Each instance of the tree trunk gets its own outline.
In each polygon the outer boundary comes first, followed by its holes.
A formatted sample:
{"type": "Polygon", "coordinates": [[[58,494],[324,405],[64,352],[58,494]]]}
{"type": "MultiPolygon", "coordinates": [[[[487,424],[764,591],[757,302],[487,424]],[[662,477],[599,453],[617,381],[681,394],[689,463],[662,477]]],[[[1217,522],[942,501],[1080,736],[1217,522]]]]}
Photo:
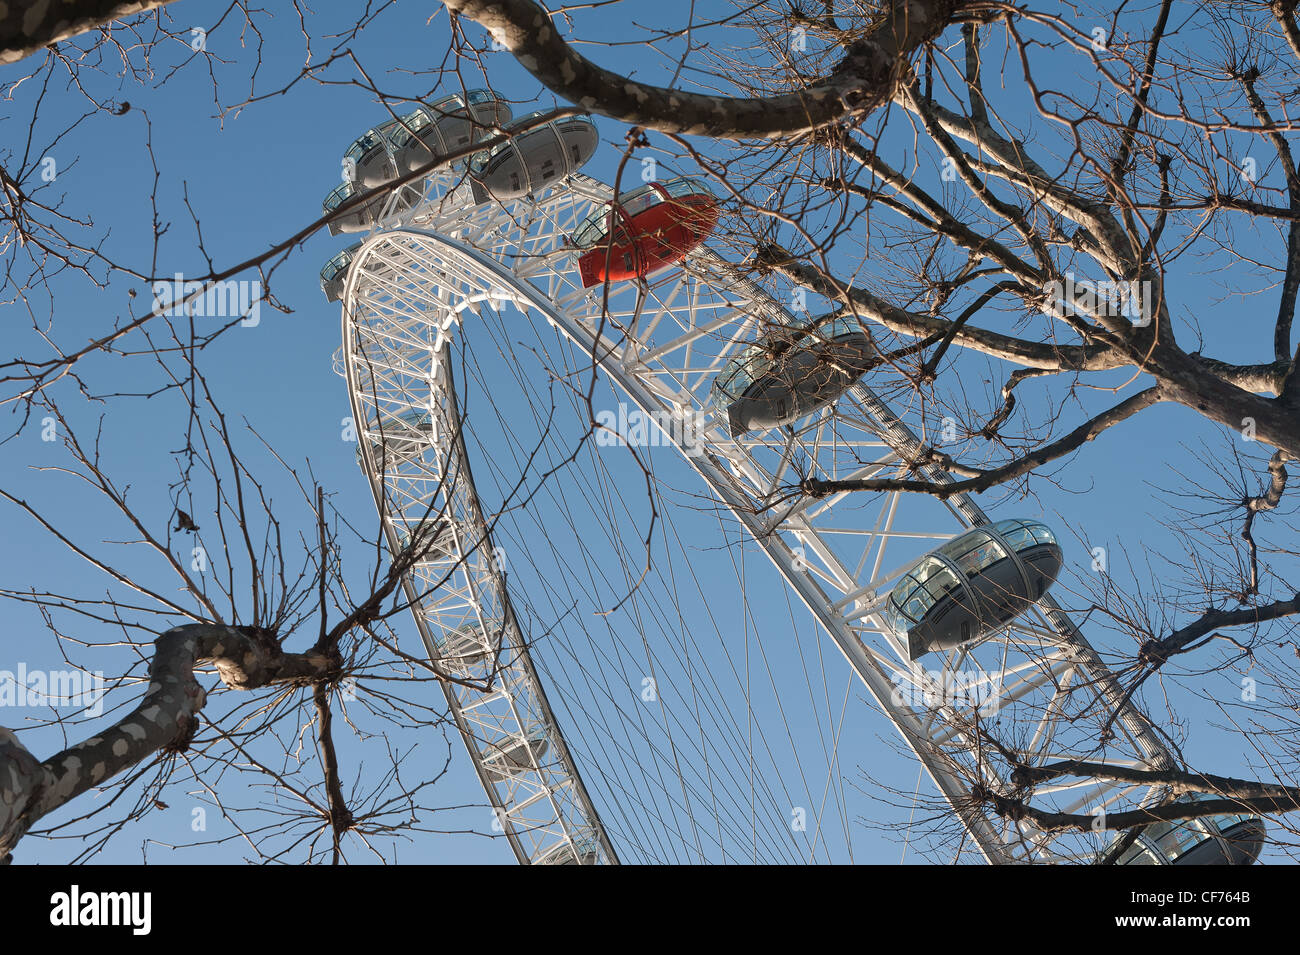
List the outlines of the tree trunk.
{"type": "Polygon", "coordinates": [[[132,2],[117,0],[27,0],[0,5],[0,64],[14,63],[51,44],[63,41],[98,28],[114,20],[126,18],[164,5],[172,0],[136,0],[132,2]]]}
{"type": "Polygon", "coordinates": [[[0,861],[9,862],[14,847],[35,821],[156,752],[182,752],[192,740],[206,696],[194,675],[195,666],[212,662],[228,688],[247,690],[283,683],[317,683],[337,679],[341,668],[338,657],[318,652],[291,654],[283,652],[273,634],[259,628],[202,623],[176,627],[158,636],[150,669],[150,683],[142,701],[130,714],[100,733],[41,762],[29,752],[11,730],[0,726],[0,861]]]}

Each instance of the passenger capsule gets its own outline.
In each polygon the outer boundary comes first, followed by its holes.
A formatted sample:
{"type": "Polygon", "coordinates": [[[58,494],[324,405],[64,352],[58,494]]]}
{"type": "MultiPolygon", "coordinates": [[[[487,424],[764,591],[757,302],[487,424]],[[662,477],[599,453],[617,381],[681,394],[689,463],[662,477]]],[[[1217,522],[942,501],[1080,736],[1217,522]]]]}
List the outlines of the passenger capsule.
{"type": "MultiPolygon", "coordinates": [[[[535,192],[576,172],[592,157],[599,143],[595,125],[582,117],[560,119],[514,135],[511,139],[477,155],[470,161],[469,170],[476,202],[484,202],[490,197],[503,200],[518,198],[535,192]]],[[[545,112],[535,110],[507,125],[507,133],[522,129],[545,112]]]]}
{"type": "Polygon", "coordinates": [[[421,106],[405,116],[387,132],[386,137],[398,171],[402,174],[412,172],[439,156],[443,156],[492,134],[492,126],[508,124],[512,115],[511,108],[486,90],[470,90],[464,97],[456,93],[427,106],[421,106]]]}
{"type": "Polygon", "coordinates": [[[435,639],[438,650],[439,660],[448,670],[463,675],[473,667],[494,659],[500,647],[503,629],[499,620],[488,620],[485,629],[476,622],[447,632],[435,639]]]}
{"type": "Polygon", "coordinates": [[[350,145],[344,152],[344,164],[351,174],[349,178],[362,188],[373,188],[397,178],[397,170],[388,138],[396,128],[401,125],[401,120],[391,119],[376,128],[369,130],[350,145]]]}
{"type": "Polygon", "coordinates": [[[752,431],[787,425],[834,402],[876,363],[876,351],[859,321],[851,317],[833,316],[798,327],[779,326],[744,348],[715,378],[710,400],[728,423],[731,436],[737,437],[752,431]]]}
{"type": "Polygon", "coordinates": [[[663,183],[653,182],[619,196],[615,201],[604,203],[578,226],[570,242],[581,251],[579,269],[584,289],[606,282],[642,278],[659,269],[678,263],[714,232],[719,212],[717,200],[707,186],[695,179],[679,178],[663,183]]]}
{"type": "Polygon", "coordinates": [[[1062,551],[1052,532],[1038,521],[1010,519],[975,528],[955,538],[913,564],[889,594],[883,611],[888,624],[907,639],[907,651],[910,661],[934,650],[947,650],[977,640],[1014,619],[1040,598],[1054,582],[1062,565],[1062,551]]]}
{"type": "Polygon", "coordinates": [[[340,251],[327,262],[320,272],[320,282],[322,291],[330,303],[340,301],[343,294],[350,265],[362,243],[358,242],[340,251]]]}
{"type": "MultiPolygon", "coordinates": [[[[364,232],[375,226],[393,190],[379,190],[368,200],[351,209],[346,214],[330,220],[329,229],[331,235],[364,232]]],[[[327,215],[348,201],[366,191],[351,182],[343,182],[331,192],[322,203],[322,209],[327,215]]],[[[409,186],[403,186],[394,205],[395,212],[408,209],[420,198],[420,193],[409,186]]]]}
{"type": "Polygon", "coordinates": [[[571,842],[564,842],[552,848],[537,860],[535,864],[544,865],[597,865],[600,859],[600,844],[594,836],[583,836],[571,842]]]}
{"type": "MultiPolygon", "coordinates": [[[[1187,820],[1155,823],[1145,827],[1132,845],[1121,853],[1115,864],[1120,865],[1249,865],[1256,861],[1265,842],[1267,828],[1260,817],[1248,814],[1226,814],[1187,820]]],[[[1181,797],[1179,803],[1222,798],[1213,794],[1199,793],[1181,797]]]]}
{"type": "Polygon", "coordinates": [[[539,763],[549,748],[549,737],[539,726],[518,737],[510,737],[497,743],[486,744],[482,751],[482,759],[486,768],[498,774],[507,776],[533,769],[535,761],[539,763]]]}

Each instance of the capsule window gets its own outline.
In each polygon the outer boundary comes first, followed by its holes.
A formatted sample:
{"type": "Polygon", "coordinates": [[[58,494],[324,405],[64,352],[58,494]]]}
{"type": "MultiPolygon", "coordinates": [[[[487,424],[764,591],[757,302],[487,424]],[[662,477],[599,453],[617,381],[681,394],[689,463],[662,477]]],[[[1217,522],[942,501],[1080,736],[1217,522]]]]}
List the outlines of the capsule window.
{"type": "Polygon", "coordinates": [[[770,364],[760,347],[752,344],[743,349],[734,361],[715,379],[714,390],[718,398],[737,399],[759,377],[766,372],[770,364]]]}
{"type": "Polygon", "coordinates": [[[1166,855],[1175,858],[1188,852],[1210,837],[1206,832],[1201,831],[1194,820],[1189,820],[1172,824],[1168,831],[1163,832],[1152,839],[1166,855]]]}
{"type": "Polygon", "coordinates": [[[1019,522],[1002,522],[1013,526],[1005,528],[995,525],[996,529],[1000,532],[1011,548],[1019,552],[1034,546],[1037,542],[1031,530],[1019,522]]]}
{"type": "Polygon", "coordinates": [[[437,101],[430,107],[438,114],[449,113],[453,111],[464,107],[464,103],[459,96],[453,94],[437,101]]]}
{"type": "Polygon", "coordinates": [[[1043,544],[1056,544],[1058,543],[1054,535],[1048,527],[1040,523],[1035,522],[1028,524],[1036,541],[1043,544]]]}
{"type": "Polygon", "coordinates": [[[661,198],[652,186],[637,190],[626,198],[621,204],[624,215],[630,218],[659,204],[661,198]]]}
{"type": "Polygon", "coordinates": [[[863,334],[863,330],[859,321],[851,316],[839,316],[826,323],[820,330],[820,334],[829,341],[854,334],[859,335],[863,334]]]}
{"type": "Polygon", "coordinates": [[[329,212],[337,208],[354,195],[354,189],[351,182],[345,182],[330,192],[323,204],[324,211],[329,212]]]}
{"type": "Polygon", "coordinates": [[[916,623],[924,612],[923,589],[920,583],[911,575],[907,575],[896,588],[891,597],[890,603],[898,616],[912,623],[916,623]]]}
{"type": "Polygon", "coordinates": [[[983,531],[974,531],[957,538],[940,548],[939,552],[952,559],[963,573],[969,576],[974,576],[986,568],[1008,556],[1007,552],[991,535],[983,531]]]}
{"type": "Polygon", "coordinates": [[[431,121],[427,114],[420,108],[402,117],[400,125],[393,129],[390,135],[390,141],[395,148],[404,147],[411,138],[412,134],[416,134],[431,121]]]}
{"type": "Polygon", "coordinates": [[[940,597],[959,585],[959,581],[943,562],[931,556],[924,559],[904,577],[894,590],[891,600],[901,613],[914,622],[920,621],[940,597]]]}
{"type": "Polygon", "coordinates": [[[593,244],[607,233],[607,223],[609,215],[613,207],[612,203],[605,202],[585,220],[577,229],[574,236],[574,243],[579,247],[583,247],[593,244]]]}
{"type": "Polygon", "coordinates": [[[696,195],[704,191],[704,188],[696,183],[696,181],[689,178],[679,178],[664,184],[664,188],[668,195],[675,197],[682,197],[696,195]]]}
{"type": "Polygon", "coordinates": [[[925,580],[924,586],[936,602],[961,585],[957,576],[946,566],[941,565],[932,572],[925,580]]]}

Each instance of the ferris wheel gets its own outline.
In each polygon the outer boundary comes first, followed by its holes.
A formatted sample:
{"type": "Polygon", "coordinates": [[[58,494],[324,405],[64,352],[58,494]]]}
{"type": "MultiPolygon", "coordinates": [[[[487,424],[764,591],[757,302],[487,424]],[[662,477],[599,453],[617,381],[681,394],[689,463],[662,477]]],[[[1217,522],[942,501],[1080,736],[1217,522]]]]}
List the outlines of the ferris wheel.
{"type": "MultiPolygon", "coordinates": [[[[415,554],[403,582],[425,652],[443,676],[449,706],[503,834],[521,863],[617,863],[626,852],[649,859],[585,780],[600,772],[598,748],[573,745],[535,657],[540,648],[517,613],[492,517],[474,480],[449,343],[508,310],[556,332],[621,392],[681,454],[708,492],[759,547],[843,658],[946,801],[970,847],[989,864],[1094,862],[1105,852],[1106,835],[1037,828],[1030,819],[992,813],[970,791],[1012,795],[1012,768],[987,745],[992,726],[1032,764],[1074,760],[1126,768],[1167,769],[1175,764],[1163,741],[1048,591],[1065,558],[1060,543],[1040,520],[990,519],[968,496],[791,494],[797,474],[832,479],[912,476],[943,485],[953,480],[939,465],[915,466],[923,446],[909,425],[863,379],[870,349],[859,327],[842,317],[812,325],[738,270],[706,242],[718,215],[706,186],[691,180],[651,183],[622,195],[576,171],[595,150],[594,126],[580,119],[538,126],[534,113],[504,127],[518,132],[507,144],[352,211],[337,230],[366,234],[321,272],[326,296],[342,302],[343,342],[339,359],[359,437],[358,460],[371,486],[392,554],[415,554]]],[[[509,123],[508,107],[479,90],[370,131],[349,151],[364,186],[413,167],[412,149],[446,149],[473,135],[471,121],[509,123]]],[[[1252,861],[1263,841],[1262,823],[1252,817],[1223,817],[1148,828],[1123,851],[1120,862],[1252,861]]],[[[1035,804],[1061,812],[1098,814],[1168,801],[1165,788],[1091,777],[1035,789],[1035,804]]],[[[329,211],[361,190],[347,183],[325,202],[329,211]]],[[[677,754],[651,746],[666,763],[677,754]]]]}

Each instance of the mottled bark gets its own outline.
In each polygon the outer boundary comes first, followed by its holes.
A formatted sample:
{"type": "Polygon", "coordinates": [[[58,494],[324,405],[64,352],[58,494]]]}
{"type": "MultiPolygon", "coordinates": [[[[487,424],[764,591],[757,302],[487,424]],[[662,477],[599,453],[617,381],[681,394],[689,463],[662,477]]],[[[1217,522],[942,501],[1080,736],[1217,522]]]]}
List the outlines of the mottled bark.
{"type": "Polygon", "coordinates": [[[1161,345],[1154,349],[1143,370],[1157,379],[1163,397],[1191,408],[1205,417],[1239,433],[1252,422],[1256,440],[1284,451],[1292,457],[1300,456],[1300,420],[1294,403],[1285,393],[1277,398],[1269,398],[1249,392],[1213,374],[1213,369],[1202,362],[1198,355],[1190,355],[1173,346],[1161,345]]]}
{"type": "Polygon", "coordinates": [[[171,0],[136,0],[132,2],[113,0],[11,0],[0,0],[0,64],[14,63],[51,44],[63,41],[94,29],[111,21],[128,17],[162,6],[171,0]]]}
{"type": "Polygon", "coordinates": [[[317,682],[336,678],[341,667],[337,656],[320,652],[284,653],[272,634],[258,628],[191,623],[171,629],[156,639],[148,689],[137,708],[102,732],[43,761],[30,754],[12,731],[0,726],[0,859],[7,862],[15,845],[37,820],[155,753],[184,750],[192,738],[206,697],[194,674],[195,666],[211,662],[230,689],[251,690],[273,684],[317,682]]]}
{"type": "Polygon", "coordinates": [[[532,0],[442,0],[449,11],[476,21],[490,31],[536,78],[560,97],[594,112],[631,124],[665,132],[735,139],[773,138],[822,126],[852,112],[868,112],[888,102],[893,97],[911,54],[940,34],[964,4],[959,0],[892,0],[872,33],[848,46],[838,65],[824,78],[797,92],[761,97],[712,96],[643,84],[592,63],[562,39],[547,11],[532,0]]]}
{"type": "Polygon", "coordinates": [[[1300,59],[1300,31],[1297,27],[1294,15],[1297,4],[1296,0],[1272,0],[1270,8],[1282,29],[1284,35],[1290,48],[1297,59],[1300,59]]]}

